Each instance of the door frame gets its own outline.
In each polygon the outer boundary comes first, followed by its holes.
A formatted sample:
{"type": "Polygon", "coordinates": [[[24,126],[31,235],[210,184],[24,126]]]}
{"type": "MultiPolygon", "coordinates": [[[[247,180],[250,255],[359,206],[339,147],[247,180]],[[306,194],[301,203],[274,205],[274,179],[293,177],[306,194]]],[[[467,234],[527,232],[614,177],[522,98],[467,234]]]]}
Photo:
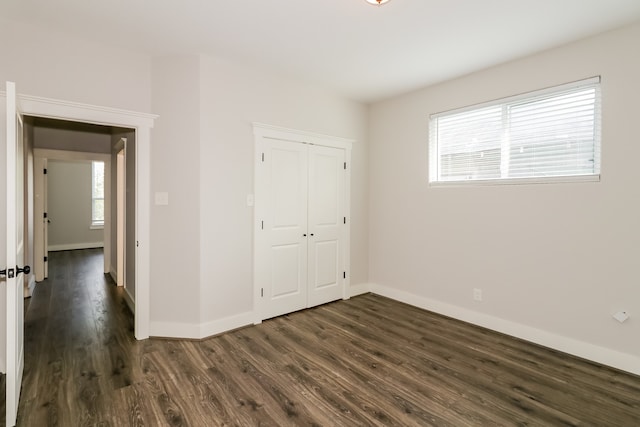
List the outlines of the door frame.
{"type": "Polygon", "coordinates": [[[150,250],[151,246],[150,231],[150,154],[151,130],[157,115],[65,101],[25,95],[18,95],[23,115],[96,124],[100,125],[131,128],[136,132],[136,235],[136,266],[135,271],[136,277],[134,334],[136,339],[140,340],[149,338],[150,311],[150,250]]]}
{"type": "Polygon", "coordinates": [[[351,153],[354,140],[276,126],[254,122],[253,126],[254,138],[254,201],[253,270],[253,306],[254,324],[259,324],[263,321],[262,299],[258,265],[260,261],[258,252],[260,247],[258,234],[262,231],[262,221],[266,214],[264,210],[266,206],[265,197],[259,171],[262,163],[263,145],[270,140],[277,140],[310,145],[317,145],[341,149],[345,150],[346,175],[345,180],[345,213],[347,227],[344,238],[344,261],[345,277],[343,282],[342,297],[343,301],[350,298],[350,255],[351,191],[351,153]]]}
{"type": "Polygon", "coordinates": [[[116,270],[115,275],[111,272],[118,286],[126,288],[125,278],[126,252],[125,242],[126,238],[126,199],[125,195],[126,191],[126,148],[127,138],[121,138],[114,148],[116,164],[115,170],[116,174],[115,179],[116,187],[115,191],[116,197],[116,215],[115,222],[116,244],[116,263],[115,261],[116,270]]]}

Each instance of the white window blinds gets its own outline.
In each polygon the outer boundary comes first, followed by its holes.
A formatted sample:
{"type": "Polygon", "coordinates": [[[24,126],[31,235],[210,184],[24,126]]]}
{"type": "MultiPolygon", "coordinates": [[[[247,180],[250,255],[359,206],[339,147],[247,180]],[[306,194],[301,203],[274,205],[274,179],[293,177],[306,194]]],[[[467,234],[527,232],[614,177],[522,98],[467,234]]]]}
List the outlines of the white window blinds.
{"type": "Polygon", "coordinates": [[[430,182],[437,182],[545,180],[566,177],[600,177],[600,78],[587,80],[463,109],[432,115],[430,119],[430,182]]]}

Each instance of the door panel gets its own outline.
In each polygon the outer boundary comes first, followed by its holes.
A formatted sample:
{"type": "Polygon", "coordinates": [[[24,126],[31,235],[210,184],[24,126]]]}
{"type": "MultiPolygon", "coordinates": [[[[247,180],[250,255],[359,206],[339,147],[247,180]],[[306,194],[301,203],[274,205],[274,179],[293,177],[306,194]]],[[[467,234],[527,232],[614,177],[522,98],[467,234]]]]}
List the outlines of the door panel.
{"type": "Polygon", "coordinates": [[[24,276],[16,271],[16,266],[23,267],[24,251],[24,187],[23,183],[24,175],[24,160],[22,130],[23,123],[22,118],[17,109],[15,86],[12,82],[7,82],[6,131],[6,198],[7,203],[6,226],[6,262],[7,274],[5,283],[6,287],[7,338],[6,353],[7,372],[6,381],[6,426],[15,426],[22,379],[24,356],[23,350],[24,276]]]}
{"type": "Polygon", "coordinates": [[[264,247],[262,251],[268,261],[261,264],[257,275],[263,294],[262,312],[261,317],[265,319],[298,310],[306,307],[307,297],[306,279],[307,275],[306,239],[307,219],[307,160],[306,147],[301,144],[294,144],[281,141],[273,141],[265,147],[265,154],[261,177],[267,197],[265,201],[268,214],[264,221],[264,230],[261,236],[264,247]]]}
{"type": "Polygon", "coordinates": [[[334,240],[329,241],[324,241],[316,242],[314,246],[315,250],[313,251],[315,255],[314,259],[310,260],[310,264],[322,266],[324,268],[315,268],[315,278],[311,282],[316,290],[330,286],[335,286],[339,278],[339,273],[338,268],[340,264],[339,259],[339,254],[340,254],[338,241],[334,240]]]}
{"type": "Polygon", "coordinates": [[[289,245],[272,246],[272,288],[270,293],[273,300],[290,297],[303,292],[302,285],[305,281],[300,267],[304,265],[303,259],[306,255],[306,251],[301,244],[289,244],[289,245]]]}
{"type": "Polygon", "coordinates": [[[343,277],[344,265],[343,260],[345,201],[345,176],[344,165],[345,157],[344,150],[340,149],[320,146],[309,146],[309,193],[308,212],[310,237],[308,250],[309,256],[309,273],[308,277],[309,287],[308,307],[314,306],[342,298],[343,292],[343,277]]]}

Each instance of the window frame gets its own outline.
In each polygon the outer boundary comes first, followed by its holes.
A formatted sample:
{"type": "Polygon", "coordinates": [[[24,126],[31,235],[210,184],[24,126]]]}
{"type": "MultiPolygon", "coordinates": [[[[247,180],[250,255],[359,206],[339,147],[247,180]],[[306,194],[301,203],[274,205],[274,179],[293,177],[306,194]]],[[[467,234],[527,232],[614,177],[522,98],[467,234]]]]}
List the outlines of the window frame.
{"type": "Polygon", "coordinates": [[[601,178],[601,156],[602,130],[601,121],[602,113],[601,76],[596,76],[590,78],[529,92],[464,107],[431,114],[429,118],[428,164],[429,170],[428,175],[429,185],[433,187],[493,185],[536,184],[545,184],[575,182],[599,182],[601,178]],[[486,179],[439,180],[439,145],[437,139],[437,122],[438,118],[489,108],[489,107],[514,105],[528,101],[532,101],[555,94],[560,95],[569,91],[579,90],[593,86],[596,91],[596,97],[594,117],[594,125],[595,151],[594,155],[595,173],[578,175],[522,177],[515,178],[505,177],[486,179]]]}

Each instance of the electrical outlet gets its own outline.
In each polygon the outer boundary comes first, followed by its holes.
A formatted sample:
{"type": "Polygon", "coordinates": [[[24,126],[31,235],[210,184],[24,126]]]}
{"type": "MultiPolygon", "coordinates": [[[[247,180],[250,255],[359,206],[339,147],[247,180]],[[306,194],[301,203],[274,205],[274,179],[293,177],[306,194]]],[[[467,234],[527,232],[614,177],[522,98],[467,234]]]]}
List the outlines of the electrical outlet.
{"type": "Polygon", "coordinates": [[[482,290],[478,288],[474,288],[473,291],[473,299],[476,301],[482,301],[482,290]]]}

